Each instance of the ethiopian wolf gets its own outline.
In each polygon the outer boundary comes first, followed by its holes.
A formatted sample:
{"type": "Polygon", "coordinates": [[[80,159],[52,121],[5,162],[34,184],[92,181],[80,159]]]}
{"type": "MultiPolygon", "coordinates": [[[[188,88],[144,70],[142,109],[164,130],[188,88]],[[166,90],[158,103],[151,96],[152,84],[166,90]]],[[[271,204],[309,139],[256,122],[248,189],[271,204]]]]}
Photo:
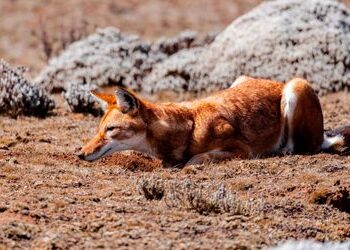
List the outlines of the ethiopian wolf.
{"type": "Polygon", "coordinates": [[[237,79],[230,88],[218,92],[208,97],[188,102],[156,104],[143,99],[123,88],[118,87],[114,95],[93,92],[92,94],[106,104],[106,111],[100,123],[97,135],[83,147],[79,156],[81,159],[92,161],[115,152],[127,150],[134,150],[143,152],[159,158],[170,164],[199,164],[237,158],[247,158],[278,154],[312,154],[325,151],[343,154],[349,153],[350,145],[350,126],[335,130],[331,136],[326,136],[324,132],[323,117],[319,99],[310,85],[306,80],[297,78],[287,83],[281,83],[268,80],[251,78],[243,76],[237,79]]]}

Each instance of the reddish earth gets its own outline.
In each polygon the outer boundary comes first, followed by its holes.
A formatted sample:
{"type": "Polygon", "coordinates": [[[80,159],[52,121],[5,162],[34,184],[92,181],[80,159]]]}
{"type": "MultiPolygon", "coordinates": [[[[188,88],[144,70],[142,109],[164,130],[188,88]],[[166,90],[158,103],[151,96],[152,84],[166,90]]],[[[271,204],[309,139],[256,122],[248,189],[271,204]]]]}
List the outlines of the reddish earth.
{"type": "MultiPolygon", "coordinates": [[[[119,248],[155,248],[170,249],[205,248],[258,249],[290,238],[344,241],[350,238],[349,194],[350,188],[350,157],[325,154],[305,156],[300,155],[248,160],[234,160],[219,164],[188,167],[183,169],[163,168],[160,162],[136,153],[116,154],[93,163],[80,161],[75,154],[76,150],[95,133],[99,118],[71,113],[60,95],[55,95],[58,106],[46,120],[23,116],[16,119],[0,117],[0,249],[13,248],[95,248],[100,247],[119,248]],[[234,213],[213,209],[203,200],[203,210],[195,209],[195,205],[188,206],[171,196],[174,191],[187,183],[198,186],[196,196],[202,192],[211,194],[215,188],[223,184],[235,197],[234,204],[240,208],[234,213]],[[159,196],[159,200],[149,200],[139,192],[143,180],[149,180],[151,184],[160,183],[164,187],[157,187],[165,194],[159,196]]],[[[38,42],[30,33],[41,14],[46,19],[51,32],[56,33],[61,22],[71,24],[75,18],[83,17],[101,26],[116,25],[124,31],[138,33],[150,38],[174,34],[188,28],[202,32],[222,29],[236,16],[252,7],[257,1],[210,0],[200,1],[173,0],[169,1],[152,0],[112,1],[60,1],[4,0],[0,2],[0,56],[13,63],[31,66],[36,73],[44,64],[38,42]]],[[[339,93],[320,98],[324,111],[326,129],[350,123],[350,93],[339,93]]]]}
{"type": "MultiPolygon", "coordinates": [[[[349,200],[346,196],[350,189],[350,157],[322,154],[307,156],[291,156],[249,160],[235,160],[220,164],[179,169],[163,168],[159,162],[138,154],[116,154],[93,163],[83,162],[76,157],[75,152],[96,130],[99,118],[70,113],[60,96],[55,96],[59,104],[53,115],[45,119],[21,117],[14,119],[3,117],[0,122],[0,246],[7,247],[94,247],[102,246],[119,247],[205,248],[244,247],[255,249],[289,238],[315,238],[319,240],[345,240],[350,238],[350,227],[349,200]],[[155,178],[164,183],[182,183],[186,180],[199,185],[208,185],[208,189],[224,184],[227,190],[234,193],[238,198],[237,203],[252,204],[244,215],[233,215],[229,213],[211,213],[204,215],[181,205],[169,207],[166,199],[149,201],[138,192],[140,179],[149,177],[155,178]],[[262,207],[254,207],[255,201],[261,201],[262,207]]],[[[321,98],[325,113],[326,129],[350,123],[350,99],[348,93],[339,93],[321,98]]],[[[165,188],[165,194],[171,190],[165,188]]]]}

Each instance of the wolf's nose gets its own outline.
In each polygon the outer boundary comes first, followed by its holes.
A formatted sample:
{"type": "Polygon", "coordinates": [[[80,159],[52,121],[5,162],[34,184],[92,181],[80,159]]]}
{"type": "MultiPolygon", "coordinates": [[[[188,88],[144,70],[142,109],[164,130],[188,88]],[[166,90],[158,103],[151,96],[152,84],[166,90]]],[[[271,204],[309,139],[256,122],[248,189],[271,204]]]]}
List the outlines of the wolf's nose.
{"type": "Polygon", "coordinates": [[[78,154],[79,159],[80,159],[84,160],[85,158],[85,154],[81,152],[79,153],[78,154]]]}

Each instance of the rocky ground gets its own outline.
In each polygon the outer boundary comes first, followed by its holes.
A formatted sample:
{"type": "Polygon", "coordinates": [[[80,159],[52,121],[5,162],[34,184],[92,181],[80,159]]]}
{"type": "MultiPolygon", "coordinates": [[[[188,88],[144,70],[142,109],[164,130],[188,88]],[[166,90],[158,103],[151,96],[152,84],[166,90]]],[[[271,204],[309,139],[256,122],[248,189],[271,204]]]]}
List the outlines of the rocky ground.
{"type": "MultiPolygon", "coordinates": [[[[349,183],[350,157],[323,154],[308,156],[291,156],[249,160],[234,160],[222,164],[175,169],[164,168],[157,162],[140,155],[115,155],[93,163],[81,162],[74,152],[95,133],[99,118],[70,113],[61,96],[55,96],[57,107],[51,117],[44,119],[22,117],[15,119],[1,117],[0,126],[0,248],[27,247],[45,247],[50,248],[85,247],[89,248],[106,247],[183,248],[220,248],[257,249],[267,245],[273,245],[282,240],[292,238],[311,238],[323,241],[331,240],[342,241],[350,238],[349,183]],[[212,206],[210,199],[222,185],[230,195],[223,207],[212,206]],[[191,197],[185,194],[186,186],[190,186],[191,197]]],[[[350,98],[347,92],[325,96],[321,99],[325,115],[326,129],[350,123],[350,98]]]]}
{"type": "MultiPolygon", "coordinates": [[[[117,154],[93,163],[82,162],[74,154],[96,131],[99,119],[93,116],[72,113],[61,95],[55,94],[56,107],[47,119],[20,116],[16,119],[0,116],[0,249],[17,248],[63,249],[107,247],[111,248],[182,249],[194,248],[213,249],[261,249],[287,239],[314,239],[322,241],[344,241],[350,239],[350,179],[350,157],[325,154],[306,156],[300,155],[247,160],[234,160],[216,165],[186,167],[182,169],[164,168],[160,162],[135,153],[117,154]]],[[[164,35],[168,36],[175,35],[186,29],[202,32],[220,31],[236,17],[256,5],[261,0],[210,0],[196,1],[178,0],[86,1],[80,0],[63,2],[58,0],[45,1],[29,0],[1,0],[0,5],[0,56],[14,65],[24,65],[33,68],[29,75],[34,77],[46,63],[41,43],[35,35],[40,22],[44,22],[49,35],[53,36],[85,20],[92,25],[103,27],[113,25],[125,32],[133,32],[152,40],[164,35]]],[[[338,93],[324,96],[320,99],[324,110],[326,130],[350,123],[350,93],[338,93]]],[[[192,98],[184,92],[180,95],[169,92],[150,97],[154,100],[175,100],[192,98]]]]}

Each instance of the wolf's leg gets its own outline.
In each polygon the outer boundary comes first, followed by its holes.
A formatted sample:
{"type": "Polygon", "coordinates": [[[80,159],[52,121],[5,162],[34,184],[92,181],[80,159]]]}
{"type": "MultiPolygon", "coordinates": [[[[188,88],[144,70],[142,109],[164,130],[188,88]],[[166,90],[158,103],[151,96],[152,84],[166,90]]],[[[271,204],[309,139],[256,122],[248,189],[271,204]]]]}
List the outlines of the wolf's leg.
{"type": "Polygon", "coordinates": [[[215,163],[226,160],[237,158],[247,158],[247,155],[238,154],[237,152],[222,151],[218,151],[214,150],[215,151],[211,151],[204,153],[198,154],[192,157],[186,164],[186,166],[191,165],[207,164],[211,163],[215,163]]]}
{"type": "Polygon", "coordinates": [[[221,161],[231,159],[237,157],[237,155],[233,153],[224,151],[209,151],[211,152],[201,153],[203,154],[198,154],[192,157],[186,164],[187,165],[195,165],[213,163],[219,162],[221,161]]]}
{"type": "Polygon", "coordinates": [[[281,111],[284,118],[284,131],[286,140],[286,144],[281,153],[314,153],[319,151],[323,140],[323,117],[319,99],[310,85],[306,80],[302,79],[296,78],[286,84],[283,91],[281,103],[281,111]]]}

